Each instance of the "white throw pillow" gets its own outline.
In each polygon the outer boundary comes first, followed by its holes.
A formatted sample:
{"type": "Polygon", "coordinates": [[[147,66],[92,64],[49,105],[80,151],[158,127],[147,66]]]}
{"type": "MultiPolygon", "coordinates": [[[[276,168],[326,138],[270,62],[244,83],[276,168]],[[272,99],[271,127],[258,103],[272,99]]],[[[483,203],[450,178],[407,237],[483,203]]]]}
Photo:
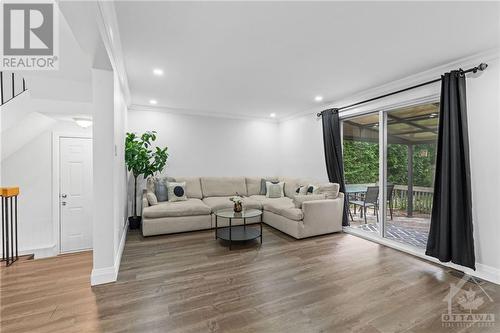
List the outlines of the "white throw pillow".
{"type": "Polygon", "coordinates": [[[298,195],[306,195],[307,193],[307,186],[304,186],[302,185],[298,187],[295,192],[297,196],[298,195]]]}
{"type": "Polygon", "coordinates": [[[156,196],[155,193],[148,191],[146,192],[146,196],[149,206],[158,205],[158,201],[156,196]]]}
{"type": "Polygon", "coordinates": [[[284,182],[279,182],[276,184],[274,184],[270,182],[266,182],[266,197],[269,198],[279,198],[284,197],[284,182]]]}
{"type": "Polygon", "coordinates": [[[306,194],[309,195],[315,195],[319,193],[318,190],[319,192],[319,187],[315,185],[312,184],[308,184],[310,185],[307,185],[307,189],[306,194]]]}
{"type": "Polygon", "coordinates": [[[187,200],[186,191],[186,183],[184,182],[167,182],[168,197],[168,201],[170,202],[183,201],[187,200]]]}

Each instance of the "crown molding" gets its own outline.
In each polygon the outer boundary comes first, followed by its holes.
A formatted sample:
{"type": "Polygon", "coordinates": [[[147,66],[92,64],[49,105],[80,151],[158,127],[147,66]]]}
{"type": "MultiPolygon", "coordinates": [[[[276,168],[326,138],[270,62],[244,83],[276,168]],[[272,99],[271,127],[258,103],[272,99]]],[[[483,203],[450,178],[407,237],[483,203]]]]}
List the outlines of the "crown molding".
{"type": "Polygon", "coordinates": [[[209,117],[242,120],[261,121],[273,123],[277,123],[280,121],[277,119],[273,119],[261,117],[252,116],[248,115],[241,115],[226,113],[219,112],[208,110],[201,110],[178,108],[169,107],[161,106],[153,106],[138,104],[131,104],[129,107],[129,111],[141,111],[156,112],[160,112],[179,115],[190,116],[196,116],[209,117]]]}
{"type": "MultiPolygon", "coordinates": [[[[347,105],[358,101],[367,99],[401,89],[424,82],[428,81],[440,76],[444,73],[455,69],[472,67],[477,65],[482,62],[488,63],[490,61],[500,58],[500,48],[496,48],[487,50],[440,65],[424,71],[393,81],[352,94],[336,99],[335,101],[326,103],[320,106],[302,111],[280,119],[279,121],[282,122],[308,115],[313,115],[326,109],[347,105]]],[[[341,113],[347,111],[352,112],[355,108],[339,112],[341,113]]]]}
{"type": "Polygon", "coordinates": [[[102,40],[108,54],[113,69],[117,75],[124,98],[128,107],[131,103],[131,97],[123,54],[117,17],[113,1],[97,1],[97,21],[102,40]]]}

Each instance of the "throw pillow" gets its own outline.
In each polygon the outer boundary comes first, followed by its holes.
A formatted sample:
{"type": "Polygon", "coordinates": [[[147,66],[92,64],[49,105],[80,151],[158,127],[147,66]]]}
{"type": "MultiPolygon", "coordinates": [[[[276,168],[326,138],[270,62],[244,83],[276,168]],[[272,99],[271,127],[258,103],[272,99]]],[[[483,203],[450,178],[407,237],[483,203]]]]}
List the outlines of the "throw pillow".
{"type": "Polygon", "coordinates": [[[156,179],[154,183],[154,193],[157,198],[158,203],[159,202],[164,202],[168,200],[168,192],[166,184],[168,184],[162,179],[156,179]]]}
{"type": "Polygon", "coordinates": [[[315,185],[309,184],[307,187],[307,193],[305,194],[309,195],[314,194],[318,194],[318,191],[319,187],[315,185]]]}
{"type": "Polygon", "coordinates": [[[299,186],[296,190],[296,195],[306,195],[307,193],[307,186],[299,186]]]}
{"type": "Polygon", "coordinates": [[[261,180],[261,184],[260,195],[266,195],[267,191],[266,183],[269,182],[271,182],[276,184],[280,181],[276,178],[268,178],[266,179],[262,178],[261,180]]]}
{"type": "Polygon", "coordinates": [[[184,182],[169,182],[167,183],[168,195],[168,201],[171,202],[183,201],[187,200],[186,191],[186,183],[184,182]]]}
{"type": "Polygon", "coordinates": [[[158,201],[156,196],[155,193],[147,191],[146,193],[146,197],[149,205],[151,206],[156,205],[158,205],[158,201]]]}
{"type": "Polygon", "coordinates": [[[326,195],[324,194],[310,194],[308,195],[296,195],[294,198],[294,203],[296,208],[302,208],[302,204],[305,202],[310,201],[322,200],[326,199],[326,195]]]}
{"type": "Polygon", "coordinates": [[[271,198],[279,198],[284,197],[284,182],[279,182],[276,184],[268,181],[267,183],[266,181],[266,197],[271,198]]]}
{"type": "Polygon", "coordinates": [[[339,191],[339,184],[337,183],[327,183],[323,184],[320,184],[318,189],[318,193],[321,194],[325,194],[327,199],[335,199],[338,197],[339,191]]]}

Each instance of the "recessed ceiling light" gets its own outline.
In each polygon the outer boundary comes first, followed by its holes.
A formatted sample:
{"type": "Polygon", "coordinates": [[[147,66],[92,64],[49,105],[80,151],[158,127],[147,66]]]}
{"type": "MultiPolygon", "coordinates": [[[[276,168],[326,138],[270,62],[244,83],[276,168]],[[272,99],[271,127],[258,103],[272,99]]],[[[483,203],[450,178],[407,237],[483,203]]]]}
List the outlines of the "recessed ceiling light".
{"type": "Polygon", "coordinates": [[[162,69],[156,68],[153,70],[153,74],[157,76],[162,76],[164,73],[162,69]]]}
{"type": "Polygon", "coordinates": [[[149,102],[150,104],[155,105],[157,104],[157,100],[151,99],[149,102]]]}
{"type": "Polygon", "coordinates": [[[272,118],[275,118],[276,117],[276,113],[270,113],[270,115],[268,115],[272,118]]]}
{"type": "Polygon", "coordinates": [[[321,102],[323,99],[323,97],[318,95],[319,96],[315,96],[314,100],[317,102],[321,102]]]}
{"type": "Polygon", "coordinates": [[[92,126],[92,120],[89,118],[73,118],[73,119],[77,124],[78,125],[83,128],[87,128],[91,126],[92,126]]]}

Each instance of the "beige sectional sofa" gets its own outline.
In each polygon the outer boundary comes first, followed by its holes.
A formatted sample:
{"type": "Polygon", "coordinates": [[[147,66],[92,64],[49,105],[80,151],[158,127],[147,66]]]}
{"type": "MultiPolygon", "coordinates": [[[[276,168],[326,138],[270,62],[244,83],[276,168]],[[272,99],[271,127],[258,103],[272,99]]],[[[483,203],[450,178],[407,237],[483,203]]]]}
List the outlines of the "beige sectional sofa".
{"type": "MultiPolygon", "coordinates": [[[[228,198],[237,194],[244,196],[243,208],[254,208],[263,210],[262,221],[267,224],[297,239],[341,231],[344,199],[344,193],[339,193],[334,197],[319,200],[302,202],[302,208],[297,208],[293,200],[298,186],[303,185],[316,184],[310,181],[294,178],[280,178],[284,183],[284,197],[278,198],[269,198],[261,194],[261,177],[175,177],[176,182],[186,182],[186,189],[187,201],[169,202],[162,202],[150,207],[145,193],[152,188],[148,183],[148,189],[144,191],[142,203],[142,232],[144,236],[156,235],[214,228],[215,224],[214,212],[220,209],[232,208],[233,204],[228,198]]],[[[219,217],[218,222],[220,227],[228,223],[219,217]]],[[[261,218],[248,219],[247,223],[259,222],[261,218]]],[[[243,221],[233,220],[233,224],[241,224],[243,221]]]]}

